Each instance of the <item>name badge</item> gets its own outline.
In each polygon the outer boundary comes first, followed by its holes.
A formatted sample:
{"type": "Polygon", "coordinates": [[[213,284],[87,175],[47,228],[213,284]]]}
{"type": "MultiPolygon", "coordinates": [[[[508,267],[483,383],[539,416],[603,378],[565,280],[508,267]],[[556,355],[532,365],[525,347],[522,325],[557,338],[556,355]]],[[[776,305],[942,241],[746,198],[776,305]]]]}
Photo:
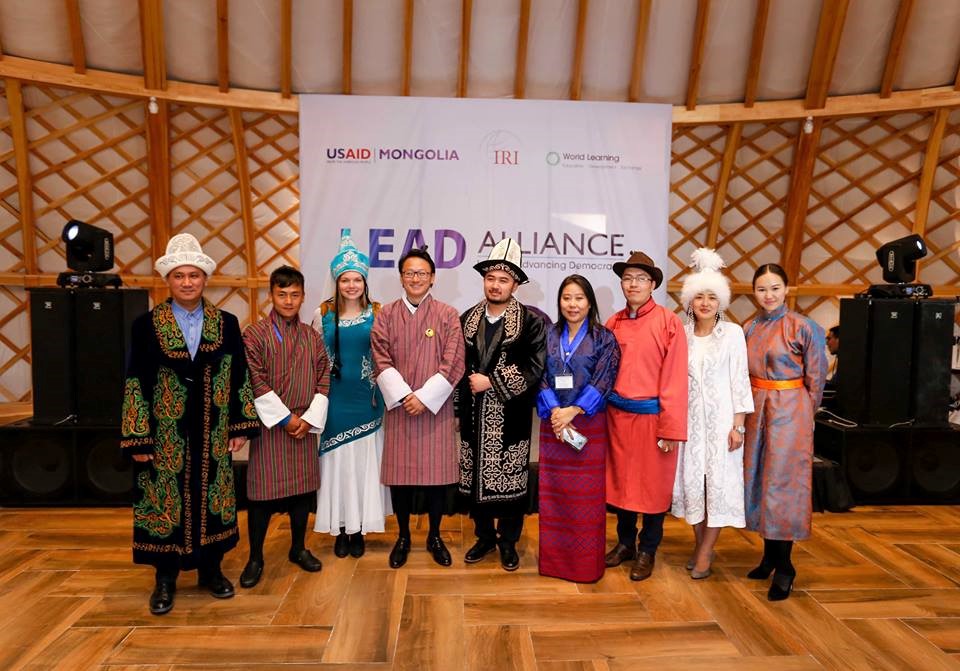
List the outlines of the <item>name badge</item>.
{"type": "Polygon", "coordinates": [[[555,375],[555,389],[560,390],[564,390],[573,389],[573,375],[568,374],[555,375]]]}

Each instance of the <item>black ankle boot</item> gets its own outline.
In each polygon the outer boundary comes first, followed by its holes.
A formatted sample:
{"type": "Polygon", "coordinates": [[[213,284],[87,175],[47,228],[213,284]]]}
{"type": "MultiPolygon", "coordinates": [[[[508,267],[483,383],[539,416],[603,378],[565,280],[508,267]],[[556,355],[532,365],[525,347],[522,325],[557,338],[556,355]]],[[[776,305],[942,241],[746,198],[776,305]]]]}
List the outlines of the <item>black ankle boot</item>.
{"type": "Polygon", "coordinates": [[[779,571],[774,575],[767,597],[768,601],[781,601],[787,599],[792,591],[795,578],[795,574],[786,574],[779,571]]]}

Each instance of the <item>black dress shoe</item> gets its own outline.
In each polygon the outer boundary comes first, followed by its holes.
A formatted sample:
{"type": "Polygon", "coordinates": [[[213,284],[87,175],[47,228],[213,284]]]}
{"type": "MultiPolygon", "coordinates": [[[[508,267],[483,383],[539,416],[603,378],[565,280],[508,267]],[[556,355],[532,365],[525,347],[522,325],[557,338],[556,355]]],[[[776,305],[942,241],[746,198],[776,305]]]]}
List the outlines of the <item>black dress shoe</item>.
{"type": "Polygon", "coordinates": [[[410,539],[408,538],[400,537],[396,542],[389,556],[389,564],[391,568],[396,569],[401,567],[406,563],[410,548],[410,539]]]}
{"type": "Polygon", "coordinates": [[[434,536],[427,539],[426,549],[430,552],[435,562],[442,566],[450,566],[453,562],[450,554],[442,539],[438,536],[434,536]]]}
{"type": "Polygon", "coordinates": [[[792,591],[795,575],[786,575],[777,571],[774,575],[767,597],[768,601],[781,601],[787,599],[792,591]]]}
{"type": "Polygon", "coordinates": [[[365,552],[365,541],[362,532],[358,532],[349,536],[349,553],[352,557],[357,558],[361,557],[365,552]]]}
{"type": "Polygon", "coordinates": [[[251,559],[247,563],[241,574],[239,581],[240,585],[244,588],[252,588],[258,583],[262,575],[263,569],[263,561],[251,559]]]}
{"type": "Polygon", "coordinates": [[[288,556],[289,561],[297,565],[306,572],[319,572],[322,568],[322,562],[314,556],[308,549],[303,548],[299,550],[291,550],[288,556]]]}
{"type": "Polygon", "coordinates": [[[478,539],[476,543],[466,552],[464,559],[465,563],[476,563],[480,561],[488,554],[494,551],[497,547],[496,542],[486,540],[482,539],[478,539]]]}
{"type": "Polygon", "coordinates": [[[336,538],[334,546],[334,553],[339,558],[345,558],[349,552],[349,536],[344,532],[340,532],[336,538]]]}
{"type": "Polygon", "coordinates": [[[176,588],[175,583],[164,581],[157,581],[154,590],[151,595],[149,601],[150,612],[154,615],[161,615],[170,611],[173,607],[176,588]]]}
{"type": "Polygon", "coordinates": [[[198,586],[207,588],[211,595],[216,598],[223,599],[231,598],[236,594],[233,585],[219,570],[217,573],[209,576],[204,576],[198,579],[198,586]]]}
{"type": "Polygon", "coordinates": [[[502,568],[507,571],[515,571],[519,566],[519,556],[516,551],[514,543],[502,543],[500,546],[500,555],[502,568]]]}

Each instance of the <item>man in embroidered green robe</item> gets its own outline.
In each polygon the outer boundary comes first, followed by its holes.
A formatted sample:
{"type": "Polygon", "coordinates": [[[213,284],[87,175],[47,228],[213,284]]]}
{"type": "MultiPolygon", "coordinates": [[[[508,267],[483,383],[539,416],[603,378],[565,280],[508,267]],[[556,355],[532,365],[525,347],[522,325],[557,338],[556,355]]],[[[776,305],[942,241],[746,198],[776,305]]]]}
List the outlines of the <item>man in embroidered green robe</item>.
{"type": "Polygon", "coordinates": [[[149,602],[152,614],[166,614],[173,606],[178,571],[198,569],[198,583],[219,598],[231,598],[235,590],[219,569],[224,554],[238,543],[238,529],[231,453],[260,432],[238,320],[203,298],[205,284],[216,265],[192,235],[182,234],[172,237],[163,256],[154,265],[165,279],[173,296],[133,322],[122,415],[122,449],[134,458],[133,562],[156,567],[156,585],[149,602]]]}

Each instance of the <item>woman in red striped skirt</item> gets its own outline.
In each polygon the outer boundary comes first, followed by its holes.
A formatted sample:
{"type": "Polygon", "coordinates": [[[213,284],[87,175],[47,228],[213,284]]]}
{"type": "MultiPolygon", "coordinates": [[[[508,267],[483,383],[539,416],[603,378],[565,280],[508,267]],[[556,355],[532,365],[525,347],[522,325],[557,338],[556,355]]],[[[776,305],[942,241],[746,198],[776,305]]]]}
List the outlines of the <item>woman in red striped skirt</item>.
{"type": "Polygon", "coordinates": [[[558,293],[558,321],[547,333],[547,359],[537,404],[541,420],[539,490],[539,569],[541,574],[579,582],[595,582],[605,571],[605,458],[608,442],[605,410],[606,398],[613,386],[619,366],[620,350],[614,335],[600,323],[594,291],[588,280],[580,275],[571,275],[564,279],[558,293]]]}

